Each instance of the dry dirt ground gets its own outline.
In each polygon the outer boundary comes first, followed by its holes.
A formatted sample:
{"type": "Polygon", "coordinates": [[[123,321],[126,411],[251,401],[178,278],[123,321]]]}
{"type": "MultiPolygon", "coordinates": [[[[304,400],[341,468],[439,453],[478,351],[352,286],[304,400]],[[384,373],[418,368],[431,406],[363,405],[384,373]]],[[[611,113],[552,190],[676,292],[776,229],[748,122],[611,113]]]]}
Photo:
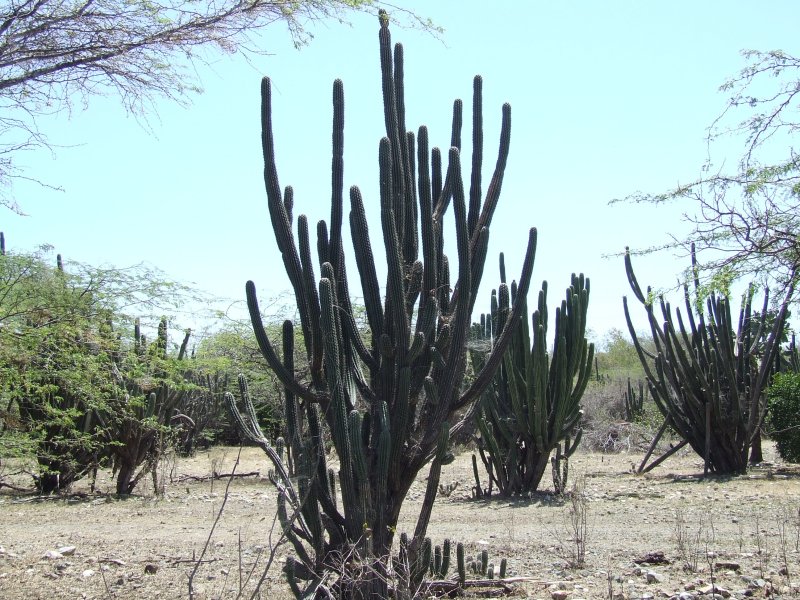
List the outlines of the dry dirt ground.
{"type": "MultiPolygon", "coordinates": [[[[571,460],[570,481],[585,484],[585,502],[575,502],[544,492],[527,499],[471,500],[472,472],[469,451],[443,470],[442,482],[460,482],[451,496],[438,498],[428,533],[439,544],[445,537],[464,542],[470,556],[488,548],[491,563],[507,556],[509,574],[531,578],[515,586],[513,596],[559,600],[610,598],[720,598],[800,598],[800,478],[798,471],[780,463],[767,447],[768,463],[741,477],[702,479],[702,462],[695,454],[677,454],[645,476],[632,475],[631,466],[643,457],[639,453],[607,454],[580,452],[571,460]],[[574,565],[578,546],[572,521],[584,514],[587,527],[577,541],[585,542],[585,565],[574,565]],[[669,564],[636,563],[660,552],[669,564]]],[[[141,495],[122,500],[114,498],[110,473],[100,473],[97,494],[90,494],[82,481],[66,499],[46,499],[11,493],[0,494],[0,598],[31,600],[41,598],[189,598],[189,575],[196,566],[224,500],[226,480],[196,480],[213,472],[230,473],[237,456],[236,448],[217,448],[174,463],[164,497],[157,497],[141,483],[141,495]],[[47,552],[72,545],[74,552],[48,559],[47,552]]],[[[236,472],[260,474],[232,481],[224,508],[193,580],[194,598],[222,598],[251,597],[269,549],[276,493],[264,477],[269,469],[265,458],[257,449],[244,449],[236,472]]],[[[282,550],[275,565],[268,571],[256,598],[289,598],[280,573],[282,550]]],[[[412,532],[424,491],[424,474],[411,490],[399,529],[412,532]]]]}

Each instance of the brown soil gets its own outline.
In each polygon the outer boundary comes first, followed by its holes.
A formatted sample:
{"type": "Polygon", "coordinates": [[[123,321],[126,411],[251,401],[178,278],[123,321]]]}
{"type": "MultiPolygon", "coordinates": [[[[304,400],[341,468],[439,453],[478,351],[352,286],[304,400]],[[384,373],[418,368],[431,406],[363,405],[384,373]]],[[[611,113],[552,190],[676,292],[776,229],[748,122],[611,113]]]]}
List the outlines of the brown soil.
{"type": "MultiPolygon", "coordinates": [[[[470,488],[473,484],[470,455],[467,451],[443,471],[442,482],[459,481],[456,491],[437,500],[428,534],[439,544],[446,537],[466,543],[468,556],[488,548],[491,563],[507,556],[510,574],[531,578],[513,589],[515,597],[583,599],[608,598],[710,598],[712,580],[721,596],[800,598],[800,473],[776,460],[772,448],[765,448],[771,462],[754,469],[746,476],[702,479],[702,460],[688,452],[674,456],[646,476],[633,476],[631,467],[642,459],[640,454],[578,453],[571,462],[570,482],[585,482],[585,503],[554,496],[546,491],[524,499],[471,500],[470,488]],[[584,510],[587,518],[585,565],[575,566],[576,542],[570,519],[584,510]],[[661,551],[669,564],[638,564],[634,562],[661,551]]],[[[114,487],[109,473],[100,473],[97,494],[88,494],[85,482],[72,491],[82,493],[60,499],[44,499],[21,495],[0,494],[0,598],[33,600],[39,598],[188,598],[190,574],[206,543],[225,496],[226,480],[199,481],[188,478],[231,472],[238,449],[218,448],[175,463],[165,496],[157,498],[140,483],[142,495],[119,501],[110,494],[114,487]],[[75,545],[74,555],[46,559],[46,551],[75,545]]],[[[259,476],[233,480],[224,509],[192,583],[196,598],[236,598],[241,584],[250,598],[269,550],[276,492],[264,477],[268,469],[265,457],[256,449],[244,449],[236,472],[259,471],[259,476]]],[[[411,490],[399,529],[412,532],[426,484],[422,475],[411,490]]],[[[289,598],[279,572],[285,549],[268,573],[258,598],[289,598]]]]}

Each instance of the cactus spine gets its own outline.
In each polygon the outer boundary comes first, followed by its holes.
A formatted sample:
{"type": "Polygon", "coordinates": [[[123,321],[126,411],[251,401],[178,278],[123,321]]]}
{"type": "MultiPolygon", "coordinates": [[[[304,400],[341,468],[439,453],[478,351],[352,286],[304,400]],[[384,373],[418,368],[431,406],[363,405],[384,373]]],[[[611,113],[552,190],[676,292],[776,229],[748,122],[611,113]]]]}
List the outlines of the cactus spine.
{"type": "MultiPolygon", "coordinates": [[[[299,481],[309,489],[298,494],[279,455],[254,422],[252,406],[244,399],[238,408],[232,396],[226,397],[241,429],[276,462],[275,476],[282,499],[297,514],[296,523],[284,527],[312,581],[319,581],[326,563],[356,547],[359,559],[371,561],[376,575],[387,567],[380,558],[388,555],[403,500],[417,473],[431,462],[426,495],[413,538],[405,544],[410,563],[427,567],[425,536],[442,465],[453,459],[447,448],[449,437],[467,426],[470,418],[450,419],[472,406],[492,379],[513,332],[511,325],[497,335],[498,356],[491,356],[468,389],[462,389],[470,319],[485,260],[490,223],[499,198],[510,142],[510,106],[503,106],[499,154],[491,183],[483,196],[480,189],[482,144],[473,144],[472,181],[467,202],[461,171],[461,102],[456,100],[446,174],[442,169],[442,152],[429,148],[427,128],[421,126],[416,136],[405,127],[403,48],[399,44],[392,48],[386,14],[382,12],[379,36],[386,135],[378,144],[381,233],[388,274],[383,291],[379,285],[364,200],[358,187],[350,187],[350,231],[370,335],[368,342],[363,341],[354,318],[342,236],[343,209],[344,94],[341,80],[333,84],[332,204],[330,221],[317,224],[319,265],[313,264],[306,216],[293,217],[294,199],[290,186],[282,191],[278,181],[273,135],[271,81],[262,80],[262,139],[268,207],[277,244],[295,294],[303,342],[310,369],[310,382],[299,381],[286,354],[292,323],[284,325],[284,359],[275,350],[263,326],[254,283],[246,283],[247,301],[256,337],[263,356],[286,390],[288,448],[304,457],[295,461],[299,481]],[[338,479],[341,501],[337,502],[325,462],[323,435],[330,437],[339,460],[338,479]],[[445,256],[442,223],[450,206],[455,216],[457,262],[445,256]],[[323,527],[315,525],[318,513],[323,527]]],[[[527,293],[535,255],[536,231],[531,229],[520,281],[520,294],[527,293]]],[[[482,82],[476,76],[473,92],[473,140],[482,140],[482,82]]],[[[386,583],[377,577],[362,590],[385,597],[386,583]]],[[[510,324],[520,316],[522,308],[515,306],[510,324]]]]}
{"type": "MultiPolygon", "coordinates": [[[[509,319],[519,319],[519,324],[492,385],[484,393],[476,420],[480,435],[478,449],[490,480],[504,496],[526,493],[537,490],[554,450],[554,482],[558,491],[566,485],[567,461],[580,443],[580,401],[591,374],[595,346],[586,340],[586,315],[589,297],[589,280],[573,274],[565,298],[556,310],[554,345],[551,357],[547,350],[547,283],[544,282],[538,297],[538,306],[532,317],[532,340],[526,317],[512,317],[512,308],[522,307],[521,314],[527,314],[525,294],[512,282],[510,289],[505,280],[504,258],[500,255],[501,285],[492,294],[490,314],[482,316],[481,323],[473,325],[473,335],[480,347],[472,352],[473,361],[479,369],[487,355],[479,343],[490,346],[496,332],[506,327],[509,319]]],[[[493,347],[488,357],[498,351],[493,347]]]]}

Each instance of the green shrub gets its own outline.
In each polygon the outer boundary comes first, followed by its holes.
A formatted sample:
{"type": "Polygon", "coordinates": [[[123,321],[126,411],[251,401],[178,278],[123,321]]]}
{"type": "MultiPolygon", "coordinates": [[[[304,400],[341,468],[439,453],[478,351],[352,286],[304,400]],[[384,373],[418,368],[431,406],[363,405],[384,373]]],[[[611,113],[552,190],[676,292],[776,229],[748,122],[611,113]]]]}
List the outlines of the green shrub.
{"type": "Polygon", "coordinates": [[[789,372],[776,375],[768,391],[768,408],[770,432],[772,438],[776,441],[778,452],[783,459],[792,462],[800,462],[800,373],[793,373],[789,372]]]}

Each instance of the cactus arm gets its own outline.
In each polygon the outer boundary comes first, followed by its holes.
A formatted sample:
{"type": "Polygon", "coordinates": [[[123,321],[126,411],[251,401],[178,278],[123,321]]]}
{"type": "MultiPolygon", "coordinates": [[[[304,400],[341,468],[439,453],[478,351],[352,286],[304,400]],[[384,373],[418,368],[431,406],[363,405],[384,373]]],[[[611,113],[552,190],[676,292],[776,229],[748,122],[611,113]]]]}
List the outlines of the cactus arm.
{"type": "MultiPolygon", "coordinates": [[[[453,181],[451,180],[449,167],[438,197],[434,193],[434,199],[435,203],[433,215],[434,222],[441,224],[452,197],[452,191],[453,181]]],[[[463,120],[463,104],[460,99],[456,99],[453,104],[450,148],[461,149],[461,131],[463,120]]],[[[439,167],[441,173],[441,154],[438,161],[434,161],[434,165],[439,167]]],[[[437,236],[439,244],[443,243],[441,234],[437,236]]],[[[443,256],[441,244],[438,250],[439,256],[443,256]]],[[[434,154],[434,159],[438,158],[434,154]]]]}
{"type": "Polygon", "coordinates": [[[483,155],[482,89],[482,79],[479,75],[473,79],[473,94],[472,161],[471,180],[469,194],[469,211],[467,221],[468,230],[475,233],[481,202],[481,175],[483,155]]]}
{"type": "Polygon", "coordinates": [[[471,246],[475,246],[477,242],[476,238],[479,231],[485,227],[489,227],[498,204],[510,147],[511,125],[511,105],[507,103],[502,106],[502,118],[499,150],[494,172],[487,190],[482,210],[474,231],[471,246]]]}
{"type": "Polygon", "coordinates": [[[384,317],[381,305],[381,295],[375,268],[375,262],[371,247],[366,216],[361,193],[358,187],[354,186],[350,188],[351,207],[350,218],[352,239],[355,252],[356,263],[358,268],[367,316],[373,339],[379,339],[383,331],[383,323],[384,317]]]}
{"type": "Polygon", "coordinates": [[[381,215],[388,271],[387,281],[386,307],[384,312],[386,320],[385,331],[390,331],[392,336],[396,336],[397,346],[396,350],[400,355],[395,358],[402,363],[402,355],[406,352],[408,345],[406,338],[408,334],[408,315],[403,309],[405,305],[404,292],[404,278],[400,250],[400,241],[397,229],[397,218],[393,206],[394,183],[393,178],[393,165],[396,161],[391,152],[390,142],[389,138],[383,138],[380,143],[379,150],[381,215]]]}
{"type": "Polygon", "coordinates": [[[376,521],[376,535],[382,539],[387,536],[388,532],[387,496],[389,492],[389,472],[392,447],[391,440],[392,438],[388,412],[387,403],[382,401],[378,408],[378,424],[380,428],[377,443],[377,462],[375,470],[375,480],[377,516],[376,521]]]}
{"type": "Polygon", "coordinates": [[[423,274],[423,288],[420,300],[420,312],[425,309],[423,305],[435,292],[438,283],[437,274],[437,267],[438,263],[437,248],[434,234],[432,188],[428,154],[429,150],[428,131],[426,127],[421,126],[418,131],[418,182],[420,229],[421,234],[424,269],[423,274]]]}
{"type": "Polygon", "coordinates": [[[307,357],[309,360],[312,379],[318,386],[324,385],[324,376],[322,372],[322,360],[323,352],[322,335],[319,320],[319,299],[315,283],[313,264],[311,258],[309,233],[307,217],[301,214],[298,218],[298,238],[301,264],[305,280],[305,287],[311,310],[309,321],[311,336],[304,336],[307,357]]]}
{"type": "MultiPolygon", "coordinates": [[[[459,352],[465,342],[466,335],[469,329],[471,277],[472,273],[469,250],[469,233],[467,229],[467,217],[461,171],[460,155],[457,149],[451,148],[449,155],[450,162],[448,171],[454,183],[453,188],[453,199],[456,227],[456,240],[459,263],[459,278],[456,286],[465,297],[456,303],[452,326],[452,338],[451,345],[460,350],[453,353],[449,353],[452,358],[447,361],[447,365],[442,375],[445,390],[452,390],[452,394],[458,394],[460,387],[456,379],[461,377],[463,370],[464,353],[459,352]]],[[[444,415],[449,408],[453,398],[445,396],[440,404],[439,414],[444,415]]]]}
{"type": "Polygon", "coordinates": [[[341,273],[343,253],[341,232],[343,215],[343,205],[344,137],[344,101],[343,82],[339,79],[335,79],[333,86],[333,115],[332,138],[331,183],[331,212],[328,262],[332,264],[337,281],[341,278],[341,273]]]}
{"type": "Polygon", "coordinates": [[[450,429],[449,424],[446,420],[441,426],[439,436],[437,442],[436,452],[430,466],[425,496],[423,502],[417,521],[414,536],[412,540],[411,548],[415,550],[419,548],[423,541],[430,519],[434,502],[438,489],[442,465],[447,457],[447,451],[450,429]]]}
{"type": "Polygon", "coordinates": [[[291,374],[287,373],[271,344],[264,328],[256,294],[255,285],[252,281],[248,281],[246,287],[247,303],[256,339],[262,354],[273,371],[284,386],[288,388],[297,396],[308,402],[317,402],[327,407],[328,400],[327,395],[306,388],[299,384],[291,374]]]}
{"type": "MultiPolygon", "coordinates": [[[[391,449],[390,466],[392,475],[399,470],[402,453],[405,442],[408,438],[408,429],[410,424],[409,413],[409,407],[410,383],[411,376],[409,367],[404,367],[400,369],[398,392],[393,407],[393,411],[391,415],[392,428],[391,449]]],[[[390,476],[390,480],[394,478],[390,476]]]]}
{"type": "MultiPolygon", "coordinates": [[[[321,278],[319,288],[322,313],[321,317],[327,365],[326,374],[331,395],[331,418],[333,440],[342,465],[347,466],[352,465],[352,454],[348,432],[347,414],[348,410],[343,379],[340,372],[341,364],[337,332],[337,321],[334,309],[334,292],[332,282],[326,278],[321,278]]],[[[357,502],[351,468],[342,467],[339,473],[342,491],[342,500],[348,533],[352,539],[358,539],[363,525],[354,516],[357,511],[357,502]]]]}
{"type": "Polygon", "coordinates": [[[272,123],[272,106],[271,83],[269,77],[263,77],[261,87],[262,150],[264,161],[264,177],[270,215],[277,244],[282,256],[286,271],[295,293],[302,326],[305,333],[310,331],[310,310],[307,303],[307,297],[302,272],[302,267],[294,241],[291,229],[291,222],[286,210],[286,206],[282,200],[275,161],[274,143],[272,123]]]}
{"type": "MultiPolygon", "coordinates": [[[[494,350],[487,361],[485,366],[455,404],[455,408],[460,409],[473,402],[471,407],[454,427],[450,436],[454,436],[463,429],[474,416],[476,409],[475,401],[489,384],[511,340],[515,327],[516,322],[520,317],[522,309],[520,305],[513,307],[508,321],[498,337],[494,350]]],[[[536,228],[532,228],[529,232],[529,238],[518,289],[518,293],[523,296],[527,295],[532,273],[535,256],[537,236],[536,228]]]]}

